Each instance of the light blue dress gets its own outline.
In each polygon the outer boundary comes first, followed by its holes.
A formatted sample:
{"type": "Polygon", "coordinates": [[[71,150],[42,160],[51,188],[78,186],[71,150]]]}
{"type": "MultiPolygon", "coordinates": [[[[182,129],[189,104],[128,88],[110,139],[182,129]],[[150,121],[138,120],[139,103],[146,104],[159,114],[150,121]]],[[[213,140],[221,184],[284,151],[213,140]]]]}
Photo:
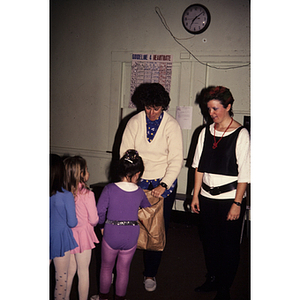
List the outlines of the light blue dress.
{"type": "Polygon", "coordinates": [[[74,198],[72,193],[63,189],[63,192],[58,192],[54,195],[50,197],[50,259],[57,257],[63,257],[66,251],[68,251],[78,247],[78,245],[73,236],[71,228],[76,226],[78,222],[77,221],[74,198]]]}

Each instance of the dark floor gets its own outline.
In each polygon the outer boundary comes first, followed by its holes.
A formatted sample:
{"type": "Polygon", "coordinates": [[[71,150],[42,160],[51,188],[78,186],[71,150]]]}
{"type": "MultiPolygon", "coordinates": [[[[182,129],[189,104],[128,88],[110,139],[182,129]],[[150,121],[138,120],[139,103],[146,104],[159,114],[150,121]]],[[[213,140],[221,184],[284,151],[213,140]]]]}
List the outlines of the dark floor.
{"type": "MultiPolygon", "coordinates": [[[[202,294],[194,292],[194,288],[204,282],[206,272],[202,244],[199,238],[196,216],[189,213],[177,212],[173,212],[172,221],[170,225],[166,247],[163,256],[159,271],[157,275],[157,289],[153,292],[146,292],[143,285],[143,265],[142,250],[137,250],[133,259],[131,266],[129,283],[127,291],[127,300],[158,300],[163,299],[178,300],[176,299],[191,300],[195,299],[209,300],[214,298],[216,293],[214,292],[202,294]]],[[[231,300],[243,300],[250,299],[250,244],[249,231],[246,227],[241,245],[241,259],[237,275],[231,289],[231,300]]],[[[93,250],[90,268],[90,287],[89,298],[94,295],[98,294],[98,285],[100,250],[100,244],[93,250]]],[[[75,277],[71,294],[70,300],[78,300],[77,287],[77,277],[75,277]]],[[[50,267],[50,299],[53,299],[53,266],[50,267]]],[[[113,299],[113,288],[112,286],[109,299],[113,299]]],[[[99,234],[97,228],[95,233],[99,234]]]]}

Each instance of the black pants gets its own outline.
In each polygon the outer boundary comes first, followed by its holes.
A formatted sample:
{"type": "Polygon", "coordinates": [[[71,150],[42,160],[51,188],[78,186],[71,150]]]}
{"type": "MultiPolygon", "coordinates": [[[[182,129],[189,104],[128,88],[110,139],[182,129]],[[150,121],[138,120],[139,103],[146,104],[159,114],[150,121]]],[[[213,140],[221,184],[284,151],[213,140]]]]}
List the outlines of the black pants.
{"type": "Polygon", "coordinates": [[[243,200],[239,219],[232,221],[226,221],[227,215],[233,203],[234,199],[224,200],[213,200],[199,195],[200,205],[200,213],[203,237],[202,238],[205,260],[208,273],[211,276],[216,276],[221,288],[230,288],[232,284],[237,271],[240,257],[240,238],[242,223],[244,217],[246,205],[245,199],[243,200]]]}
{"type": "MultiPolygon", "coordinates": [[[[144,250],[144,271],[143,273],[145,277],[155,277],[158,271],[159,266],[160,264],[163,251],[152,251],[144,250]]],[[[166,239],[167,237],[167,233],[171,217],[172,208],[175,200],[177,188],[177,184],[174,189],[170,195],[164,199],[164,208],[163,212],[165,224],[166,239]]]]}

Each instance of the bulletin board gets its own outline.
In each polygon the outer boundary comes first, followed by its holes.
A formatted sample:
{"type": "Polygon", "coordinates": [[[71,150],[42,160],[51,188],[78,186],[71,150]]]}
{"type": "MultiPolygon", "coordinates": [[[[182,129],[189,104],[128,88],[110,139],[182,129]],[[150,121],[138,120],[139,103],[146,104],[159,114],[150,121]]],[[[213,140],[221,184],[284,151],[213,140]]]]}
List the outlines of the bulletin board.
{"type": "MultiPolygon", "coordinates": [[[[172,69],[173,55],[147,54],[136,54],[132,54],[131,76],[130,95],[130,99],[134,92],[136,88],[142,83],[160,83],[165,88],[168,93],[170,93],[171,85],[172,69]]],[[[129,105],[129,108],[135,108],[134,104],[130,100],[129,105]]]]}

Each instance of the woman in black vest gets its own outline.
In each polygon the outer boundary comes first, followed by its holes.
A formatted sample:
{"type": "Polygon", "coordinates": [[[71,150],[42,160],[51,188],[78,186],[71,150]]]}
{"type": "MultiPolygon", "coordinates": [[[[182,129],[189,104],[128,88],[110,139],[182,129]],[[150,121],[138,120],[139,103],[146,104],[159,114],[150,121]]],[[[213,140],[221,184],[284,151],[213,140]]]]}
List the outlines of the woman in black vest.
{"type": "Polygon", "coordinates": [[[200,134],[192,166],[195,168],[195,176],[194,193],[190,209],[195,213],[201,212],[201,217],[203,229],[203,245],[207,270],[207,281],[202,285],[194,290],[198,292],[219,291],[214,299],[230,299],[230,288],[233,282],[239,263],[241,227],[246,206],[245,197],[247,185],[250,181],[250,143],[248,130],[233,119],[232,105],[234,100],[229,89],[220,86],[207,88],[202,94],[202,107],[206,106],[213,123],[204,128],[200,134]]]}

